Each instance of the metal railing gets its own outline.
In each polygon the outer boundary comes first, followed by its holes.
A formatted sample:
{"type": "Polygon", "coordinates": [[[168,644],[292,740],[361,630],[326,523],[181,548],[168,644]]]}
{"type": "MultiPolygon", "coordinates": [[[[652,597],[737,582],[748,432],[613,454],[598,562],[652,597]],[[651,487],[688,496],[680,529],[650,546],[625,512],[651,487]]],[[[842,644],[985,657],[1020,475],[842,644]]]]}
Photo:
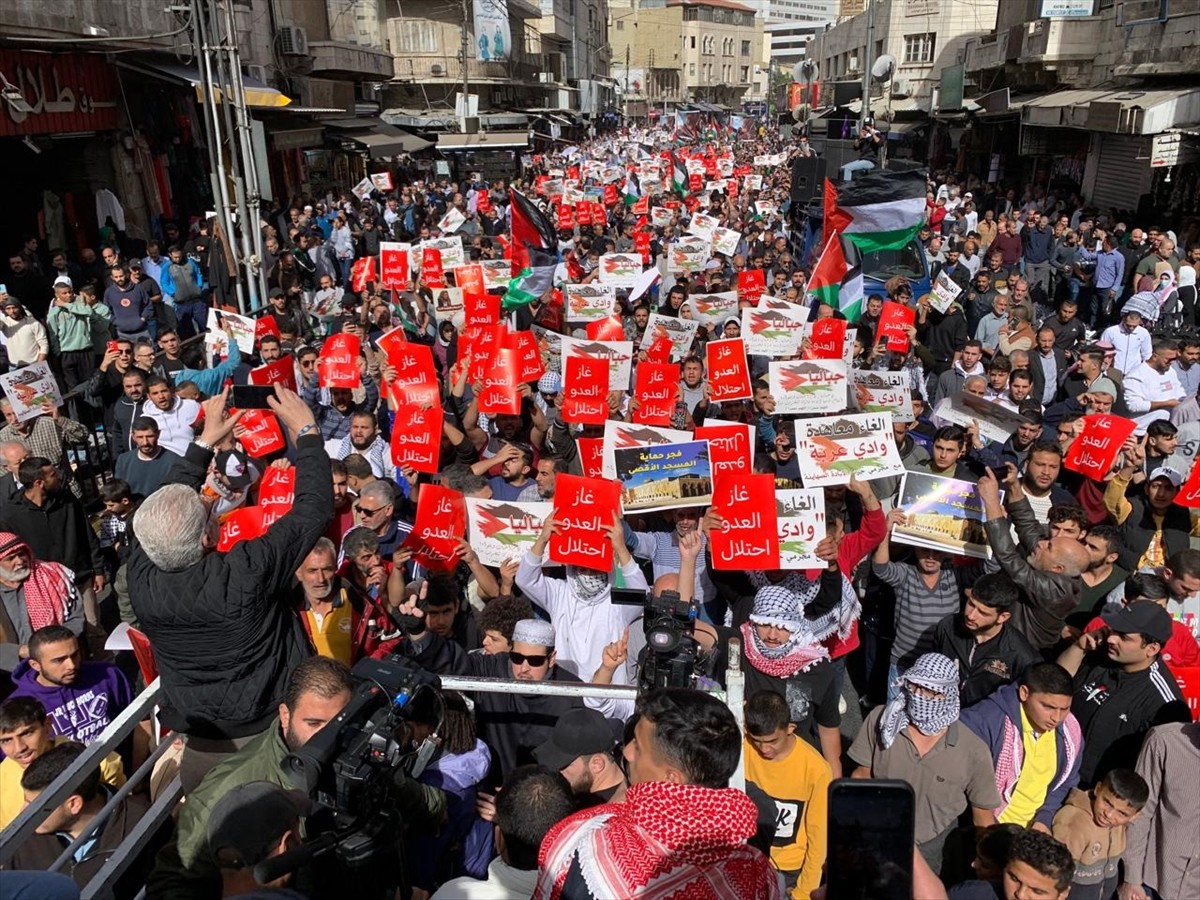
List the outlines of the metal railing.
{"type": "MultiPolygon", "coordinates": [[[[156,677],[61,774],[0,833],[0,866],[5,866],[48,815],[71,795],[82,781],[151,714],[161,695],[161,682],[156,677]]],[[[81,891],[82,900],[104,897],[139,856],[172,813],[183,793],[177,776],[158,793],[151,806],[81,891]]],[[[529,682],[495,678],[447,675],[440,678],[443,688],[452,690],[624,700],[635,700],[639,689],[634,685],[552,682],[529,682]]],[[[85,830],[67,846],[47,870],[59,872],[81,846],[90,841],[104,824],[107,816],[150,777],[157,762],[174,743],[168,734],[111,797],[85,830]]],[[[743,701],[744,677],[740,669],[740,641],[730,640],[726,699],[740,727],[744,728],[743,701]]],[[[745,790],[744,772],[741,760],[729,786],[745,790]]]]}

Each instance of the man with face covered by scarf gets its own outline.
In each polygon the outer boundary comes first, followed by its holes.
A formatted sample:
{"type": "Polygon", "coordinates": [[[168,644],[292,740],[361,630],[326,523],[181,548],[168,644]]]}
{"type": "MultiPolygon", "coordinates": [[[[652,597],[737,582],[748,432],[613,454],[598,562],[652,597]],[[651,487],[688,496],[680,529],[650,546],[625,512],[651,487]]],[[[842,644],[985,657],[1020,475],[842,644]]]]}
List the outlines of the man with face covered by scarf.
{"type": "Polygon", "coordinates": [[[996,822],[992,811],[999,805],[990,750],[980,739],[959,722],[958,676],[955,662],[938,653],[923,654],[900,678],[900,693],[893,701],[870,712],[848,754],[857,765],[851,777],[902,779],[912,784],[916,797],[915,843],[934,873],[941,871],[944,841],[957,826],[958,817],[969,805],[975,827],[985,827],[996,822]]]}
{"type": "MultiPolygon", "coordinates": [[[[558,665],[584,680],[589,680],[602,663],[605,646],[620,639],[625,629],[643,614],[640,606],[614,606],[611,602],[611,580],[608,572],[567,565],[565,579],[546,577],[543,571],[543,556],[551,536],[560,527],[552,514],[544,520],[542,531],[530,550],[520,559],[515,581],[526,597],[546,611],[558,636],[556,649],[558,665]]],[[[618,586],[645,591],[648,587],[644,576],[626,547],[621,517],[618,513],[607,530],[614,552],[614,561],[621,579],[618,586]]],[[[614,671],[613,684],[631,684],[629,668],[627,664],[614,671]]]]}

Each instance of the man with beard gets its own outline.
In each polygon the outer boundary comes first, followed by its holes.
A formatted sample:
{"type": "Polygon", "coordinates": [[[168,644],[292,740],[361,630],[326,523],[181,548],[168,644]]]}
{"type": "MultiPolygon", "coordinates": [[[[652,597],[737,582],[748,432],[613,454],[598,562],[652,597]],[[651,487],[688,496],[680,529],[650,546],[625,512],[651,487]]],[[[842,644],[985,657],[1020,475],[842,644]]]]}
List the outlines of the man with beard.
{"type": "MultiPolygon", "coordinates": [[[[239,785],[262,780],[290,789],[292,785],[283,763],[285,756],[303,746],[350,702],[355,685],[345,664],[318,655],[302,661],[290,677],[277,722],[228,759],[212,769],[188,797],[181,810],[174,839],[158,855],[156,865],[147,882],[147,898],[209,898],[220,895],[221,878],[218,864],[207,847],[207,825],[212,808],[219,799],[239,785]]],[[[441,791],[401,777],[392,796],[409,826],[431,827],[440,820],[446,805],[441,791]]]]}
{"type": "Polygon", "coordinates": [[[0,531],[0,669],[11,671],[18,666],[19,659],[28,656],[28,643],[35,631],[49,625],[66,625],[73,634],[83,633],[84,621],[83,608],[69,570],[59,564],[35,559],[27,544],[14,534],[0,531]]]}
{"type": "Polygon", "coordinates": [[[559,772],[568,782],[581,805],[590,806],[623,801],[627,787],[626,777],[613,757],[614,736],[608,720],[595,709],[582,708],[569,710],[556,722],[550,737],[533,752],[538,764],[559,772]]]}
{"type": "Polygon", "coordinates": [[[12,674],[16,688],[11,696],[30,696],[41,701],[53,723],[55,735],[85,744],[94,740],[133,700],[129,683],[115,664],[101,661],[83,661],[78,636],[64,625],[49,625],[34,632],[28,641],[29,658],[21,663],[12,674]]]}
{"type": "MultiPolygon", "coordinates": [[[[670,531],[635,532],[623,521],[625,545],[635,558],[651,560],[655,582],[666,575],[679,572],[681,564],[680,542],[684,536],[696,532],[705,511],[702,506],[663,511],[662,518],[674,528],[670,531]]],[[[695,587],[699,618],[711,624],[724,622],[724,610],[719,607],[718,591],[709,574],[705,559],[707,535],[700,535],[701,552],[695,563],[695,587]]]]}
{"type": "Polygon", "coordinates": [[[1020,480],[1006,478],[1005,483],[1010,492],[1005,501],[1010,507],[1023,498],[1027,500],[1039,524],[1048,526],[1050,509],[1054,507],[1074,505],[1075,501],[1069,493],[1056,483],[1062,468],[1063,452],[1058,443],[1039,441],[1030,448],[1026,459],[1024,472],[1020,480]]]}
{"type": "Polygon", "coordinates": [[[518,442],[505,442],[496,455],[473,465],[472,470],[478,475],[482,475],[499,464],[499,474],[488,479],[494,499],[504,501],[517,501],[522,492],[530,486],[532,480],[529,476],[533,466],[534,456],[532,446],[518,442]]]}
{"type": "Polygon", "coordinates": [[[132,438],[135,449],[122,453],[115,466],[115,476],[129,484],[133,493],[140,497],[147,497],[163,484],[179,455],[159,445],[159,427],[153,418],[143,416],[133,421],[132,438]]]}
{"type": "Polygon", "coordinates": [[[559,457],[544,457],[538,460],[535,469],[533,483],[525,487],[517,498],[518,502],[540,502],[553,500],[557,475],[561,473],[567,473],[569,469],[567,462],[559,457]]]}
{"type": "Polygon", "coordinates": [[[395,468],[391,462],[389,446],[379,433],[377,420],[374,414],[367,410],[358,410],[351,414],[349,432],[343,437],[334,458],[341,460],[354,453],[360,454],[370,465],[372,473],[376,478],[393,478],[395,468]]]}

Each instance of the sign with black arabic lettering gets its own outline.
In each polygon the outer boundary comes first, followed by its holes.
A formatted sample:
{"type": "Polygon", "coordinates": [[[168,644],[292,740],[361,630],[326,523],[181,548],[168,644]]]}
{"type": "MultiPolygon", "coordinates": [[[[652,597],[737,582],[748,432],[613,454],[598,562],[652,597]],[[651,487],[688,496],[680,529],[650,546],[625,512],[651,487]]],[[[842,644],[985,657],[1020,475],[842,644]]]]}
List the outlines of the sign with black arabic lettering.
{"type": "Polygon", "coordinates": [[[776,413],[784,415],[800,415],[837,412],[845,408],[847,403],[847,372],[845,364],[840,360],[813,359],[796,361],[771,361],[769,365],[768,381],[775,404],[776,413]]]}
{"type": "Polygon", "coordinates": [[[779,541],[780,569],[789,570],[824,569],[827,564],[815,556],[816,546],[826,537],[825,496],[822,488],[775,490],[776,503],[777,529],[779,541]]]}
{"type": "Polygon", "coordinates": [[[489,566],[499,567],[510,560],[519,558],[532,547],[540,533],[545,519],[551,513],[553,506],[551,502],[525,502],[490,500],[466,498],[470,529],[470,544],[482,563],[489,566]]]}
{"type": "Polygon", "coordinates": [[[710,503],[712,494],[712,474],[707,441],[701,440],[615,450],[616,475],[622,486],[622,505],[626,513],[637,510],[659,510],[692,506],[705,506],[710,503]]]}
{"type": "Polygon", "coordinates": [[[905,470],[898,453],[892,431],[892,416],[888,413],[829,416],[796,420],[796,454],[803,484],[809,488],[848,484],[851,474],[861,481],[904,474],[905,470]]]}
{"type": "Polygon", "coordinates": [[[912,423],[914,419],[912,405],[910,380],[907,371],[894,372],[890,371],[876,372],[877,371],[851,370],[857,408],[864,413],[883,412],[890,412],[893,416],[894,421],[912,423]]]}

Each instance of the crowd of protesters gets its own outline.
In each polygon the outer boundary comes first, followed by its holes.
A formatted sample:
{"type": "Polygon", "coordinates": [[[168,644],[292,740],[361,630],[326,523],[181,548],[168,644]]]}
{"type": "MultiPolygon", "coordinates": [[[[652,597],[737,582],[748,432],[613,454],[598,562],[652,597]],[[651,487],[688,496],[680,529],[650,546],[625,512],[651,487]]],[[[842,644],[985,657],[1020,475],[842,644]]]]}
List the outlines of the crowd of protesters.
{"type": "MultiPolygon", "coordinates": [[[[645,290],[615,292],[623,339],[636,342],[631,383],[607,395],[609,419],[634,422],[636,369],[649,314],[702,319],[691,297],[739,291],[741,272],[763,272],[763,296],[740,291],[739,309],[772,301],[814,321],[845,314],[805,291],[814,266],[790,203],[788,161],[806,146],[714,126],[705,132],[629,131],[530,159],[513,181],[416,179],[389,190],[302,199],[263,218],[267,298],[252,351],[210,328],[210,309],[230,308],[235,266],[215,221],[139,246],[123,242],[77,260],[31,240],[10,258],[2,324],[9,371],[47,360],[71,406],[50,403],[22,419],[7,400],[0,449],[0,668],[12,674],[0,712],[0,829],[8,825],[130,704],[140,673],[104,647],[118,621],[146,636],[162,685],[159,720],[171,745],[152,789],[179,775],[186,800],[116,884],[117,897],[179,898],[341,896],[355,875],[327,856],[262,887],[253,866],[296,846],[311,810],[282,764],[350,702],[355,662],[396,654],[438,675],[480,675],[526,682],[637,684],[642,608],[612,603],[614,587],[677,593],[695,606],[696,688],[644,691],[636,702],[518,693],[446,694],[443,712],[413,706],[410,739],[437,749],[419,777],[398,780],[394,799],[406,825],[389,856],[399,896],[425,898],[810,897],[827,876],[827,787],[837,777],[905,779],[915,791],[914,897],[1170,900],[1199,896],[1200,734],[1176,677],[1200,665],[1200,558],[1186,492],[1200,440],[1200,339],[1194,331],[1200,245],[1043,188],[933,176],[919,243],[932,279],[961,289],[948,307],[895,276],[847,330],[853,369],[906,373],[913,421],[893,420],[890,436],[906,470],[977,484],[987,560],[890,540],[921,511],[903,506],[898,476],[825,488],[826,535],[815,551],[823,570],[732,571],[714,566],[708,537],[726,524],[713,508],[630,513],[604,525],[612,570],[551,563],[546,548],[561,525],[551,513],[530,549],[491,567],[464,538],[445,571],[428,570],[410,540],[422,487],[435,484],[470,498],[553,502],[558,476],[587,473],[579,439],[602,431],[564,418],[565,371],[545,334],[584,337],[564,308],[562,285],[598,281],[604,254],[638,252],[661,276],[645,290]],[[389,245],[461,237],[466,262],[506,260],[522,252],[511,218],[518,193],[559,224],[553,288],[501,316],[508,332],[538,330],[545,374],[521,387],[518,415],[481,414],[467,323],[448,311],[422,265],[398,287],[355,265],[389,245]],[[378,340],[395,332],[433,351],[443,425],[436,474],[394,464],[398,372],[378,340]],[[296,390],[277,385],[267,404],[282,432],[282,449],[255,457],[245,411],[231,409],[231,391],[281,360],[296,390]],[[1064,465],[1090,419],[1101,414],[1132,420],[1136,427],[1100,478],[1064,465]],[[1016,412],[1023,423],[1003,442],[937,416],[938,402],[969,394],[1016,412]],[[698,213],[739,234],[736,246],[683,273],[665,261],[698,213]],[[282,474],[290,480],[290,505],[255,537],[227,544],[227,526],[282,474]],[[357,388],[324,386],[321,349],[340,333],[358,338],[357,388]],[[720,699],[731,636],[745,642],[744,729],[720,699]],[[669,151],[682,145],[721,187],[673,186],[669,151]],[[914,311],[904,352],[877,332],[884,299],[914,311]],[[91,440],[113,461],[101,484],[83,484],[78,447],[91,440]],[[585,224],[558,216],[566,191],[586,189],[603,209],[585,224]],[[741,758],[747,790],[727,787],[741,758]]],[[[105,806],[152,747],[148,727],[105,759],[37,828],[0,877],[32,877],[88,830],[63,870],[85,885],[149,808],[140,791],[105,806]]],[[[757,437],[747,465],[783,490],[802,487],[796,416],[777,414],[764,360],[752,359],[753,399],[710,401],[705,344],[742,335],[738,315],[702,323],[682,355],[673,429],[741,422],[757,437]]],[[[69,884],[44,880],[38,896],[71,896],[69,884]]]]}

